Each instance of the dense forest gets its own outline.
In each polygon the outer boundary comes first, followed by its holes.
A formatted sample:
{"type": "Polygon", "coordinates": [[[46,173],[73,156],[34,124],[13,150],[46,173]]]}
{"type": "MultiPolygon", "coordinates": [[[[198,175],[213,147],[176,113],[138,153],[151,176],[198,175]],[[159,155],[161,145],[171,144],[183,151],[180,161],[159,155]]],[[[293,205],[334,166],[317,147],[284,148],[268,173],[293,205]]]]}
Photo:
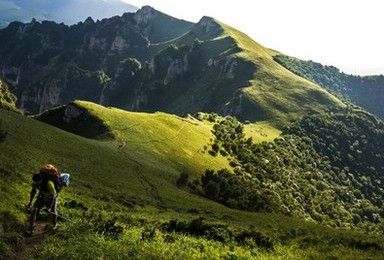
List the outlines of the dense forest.
{"type": "Polygon", "coordinates": [[[384,125],[382,121],[362,110],[349,109],[332,113],[307,115],[301,120],[286,128],[281,136],[271,143],[254,144],[251,138],[245,138],[243,125],[234,118],[228,117],[222,119],[210,115],[211,120],[215,121],[214,132],[216,138],[212,143],[209,153],[214,156],[220,154],[233,156],[231,163],[232,169],[222,169],[218,171],[207,169],[201,180],[190,181],[190,187],[197,192],[201,192],[207,197],[233,208],[252,211],[277,212],[310,220],[332,226],[349,228],[355,227],[368,231],[384,232],[384,213],[383,206],[384,191],[382,187],[384,180],[383,172],[384,146],[384,125]]]}

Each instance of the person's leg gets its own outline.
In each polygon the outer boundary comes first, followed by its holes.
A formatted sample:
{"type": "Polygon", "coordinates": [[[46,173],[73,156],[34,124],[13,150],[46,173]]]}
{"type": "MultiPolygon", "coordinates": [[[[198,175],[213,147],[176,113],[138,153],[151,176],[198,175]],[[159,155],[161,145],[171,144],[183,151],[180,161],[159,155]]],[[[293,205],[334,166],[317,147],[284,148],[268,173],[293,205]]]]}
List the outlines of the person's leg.
{"type": "Polygon", "coordinates": [[[33,207],[30,214],[29,219],[29,227],[32,232],[33,230],[33,229],[35,225],[36,217],[38,209],[39,208],[33,207]]]}
{"type": "Polygon", "coordinates": [[[46,206],[48,207],[52,206],[49,211],[52,216],[52,224],[51,228],[54,229],[58,228],[57,227],[58,218],[57,209],[57,199],[55,196],[53,203],[54,204],[48,205],[46,206]]]}
{"type": "Polygon", "coordinates": [[[54,215],[53,216],[53,229],[56,229],[57,227],[58,218],[57,209],[57,203],[56,198],[52,207],[51,211],[54,215]]]}
{"type": "Polygon", "coordinates": [[[41,207],[41,204],[42,202],[40,197],[38,197],[34,204],[30,213],[29,220],[29,229],[26,231],[28,235],[32,235],[33,233],[33,229],[34,229],[37,216],[37,214],[39,211],[41,207]]]}

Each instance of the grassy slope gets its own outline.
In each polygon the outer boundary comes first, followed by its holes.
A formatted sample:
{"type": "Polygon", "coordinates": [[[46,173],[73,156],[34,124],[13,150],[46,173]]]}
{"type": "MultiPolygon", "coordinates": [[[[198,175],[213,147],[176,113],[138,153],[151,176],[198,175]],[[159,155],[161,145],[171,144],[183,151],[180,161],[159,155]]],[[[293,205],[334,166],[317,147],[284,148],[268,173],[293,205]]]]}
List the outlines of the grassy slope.
{"type": "Polygon", "coordinates": [[[229,26],[217,21],[224,29],[225,34],[231,36],[242,51],[233,55],[242,58],[255,64],[256,69],[252,80],[250,80],[250,86],[246,87],[242,89],[243,94],[249,98],[255,104],[260,108],[260,112],[256,109],[250,113],[262,113],[260,120],[271,120],[278,125],[287,123],[289,121],[300,118],[305,112],[312,111],[323,111],[331,108],[344,107],[343,103],[318,85],[300,77],[286,69],[273,60],[273,56],[277,55],[278,52],[266,48],[256,42],[243,33],[229,26]]]}
{"type": "MultiPolygon", "coordinates": [[[[201,207],[202,199],[177,188],[176,181],[181,172],[187,172],[193,177],[203,173],[206,168],[218,169],[229,162],[224,158],[208,156],[203,147],[210,142],[210,132],[211,128],[196,120],[184,119],[161,113],[150,114],[132,113],[116,109],[109,109],[83,101],[81,104],[96,113],[115,129],[118,140],[108,141],[97,141],[77,136],[42,123],[16,114],[0,110],[4,128],[9,129],[5,142],[1,143],[1,173],[7,178],[2,178],[3,181],[16,179],[21,176],[24,190],[23,198],[27,199],[28,183],[32,173],[45,163],[50,162],[58,166],[61,170],[72,173],[72,192],[89,195],[99,199],[109,199],[116,195],[120,196],[123,201],[147,205],[157,205],[167,208],[179,208],[181,199],[189,202],[183,205],[185,209],[196,207],[201,207]]],[[[221,206],[210,206],[208,208],[221,206]]]]}
{"type": "MultiPolygon", "coordinates": [[[[316,256],[327,241],[333,239],[337,241],[364,241],[361,243],[382,243],[377,238],[349,232],[337,231],[291,218],[269,214],[250,213],[232,210],[176,187],[175,182],[180,173],[185,171],[194,176],[199,175],[207,167],[215,168],[227,165],[226,158],[212,158],[202,147],[210,142],[210,125],[192,119],[184,119],[162,113],[149,114],[128,112],[111,108],[106,108],[87,102],[76,101],[77,105],[87,108],[90,112],[96,114],[114,129],[117,140],[98,141],[77,136],[21,115],[0,109],[0,117],[8,133],[4,142],[0,142],[0,184],[2,196],[0,203],[0,212],[10,212],[19,222],[26,217],[19,211],[28,198],[30,175],[47,161],[57,165],[60,169],[71,173],[71,185],[61,196],[59,207],[61,213],[75,219],[77,224],[63,224],[62,232],[82,232],[76,229],[82,222],[83,209],[63,208],[64,203],[73,200],[80,205],[85,205],[89,211],[104,212],[109,215],[130,213],[131,218],[127,233],[141,228],[133,226],[134,219],[145,219],[151,223],[156,223],[172,219],[187,220],[202,216],[211,221],[218,221],[238,228],[250,226],[281,241],[284,245],[276,246],[276,250],[272,253],[265,252],[260,255],[280,257],[285,254],[293,257],[316,256]],[[304,247],[298,247],[306,237],[314,235],[313,240],[306,241],[304,247]],[[320,248],[311,248],[312,243],[317,244],[320,248]]],[[[43,253],[49,255],[59,250],[50,251],[50,246],[54,245],[74,254],[89,250],[87,244],[92,238],[79,236],[79,240],[74,239],[70,245],[60,238],[68,235],[59,232],[57,236],[52,236],[43,253]]],[[[354,254],[363,252],[341,246],[326,249],[327,255],[354,254]]],[[[97,240],[103,246],[113,246],[112,242],[97,240]]],[[[118,254],[112,247],[107,247],[105,253],[118,254]]],[[[367,251],[365,256],[374,256],[377,251],[367,251]]],[[[220,246],[211,245],[211,249],[220,250],[220,246]]],[[[171,245],[163,241],[161,245],[167,247],[171,245]]],[[[145,245],[155,250],[156,245],[145,245]]],[[[247,248],[244,254],[250,253],[247,248]]],[[[181,252],[175,251],[176,256],[181,252]]]]}
{"type": "MultiPolygon", "coordinates": [[[[128,187],[129,193],[139,194],[144,192],[148,185],[152,184],[158,186],[157,192],[157,196],[161,197],[161,203],[167,204],[167,200],[174,200],[174,195],[185,196],[184,192],[168,194],[168,191],[173,190],[177,179],[182,172],[186,172],[192,176],[198,176],[207,168],[217,168],[227,164],[227,160],[223,157],[213,159],[204,152],[204,146],[210,142],[210,127],[203,124],[197,120],[189,119],[184,119],[174,116],[161,113],[150,114],[129,112],[113,108],[107,109],[101,106],[86,102],[81,102],[81,105],[86,107],[90,111],[97,114],[105,123],[113,129],[117,140],[111,143],[105,144],[116,151],[127,163],[133,167],[137,179],[143,177],[149,181],[143,188],[142,185],[132,187],[128,187]],[[132,192],[132,188],[138,189],[132,192]]],[[[163,205],[161,206],[172,207],[171,205],[163,205]]],[[[152,190],[149,195],[154,195],[152,190]]]]}
{"type": "MultiPolygon", "coordinates": [[[[231,109],[241,108],[241,120],[262,121],[269,121],[278,128],[300,118],[307,112],[318,112],[345,107],[342,102],[321,87],[293,73],[274,61],[273,57],[279,53],[264,47],[253,40],[243,33],[225,24],[213,19],[212,24],[216,23],[218,27],[212,27],[210,31],[205,31],[204,27],[200,28],[198,23],[190,32],[166,43],[180,46],[191,45],[196,39],[200,39],[199,44],[190,53],[191,66],[187,78],[167,87],[173,96],[169,99],[173,102],[166,102],[164,111],[178,114],[193,113],[202,111],[202,107],[207,106],[212,111],[222,111],[225,105],[232,103],[231,109]],[[207,66],[207,62],[211,59],[217,62],[222,62],[221,67],[228,61],[234,61],[235,78],[228,78],[224,75],[227,71],[215,70],[215,66],[207,66]],[[175,95],[180,88],[183,92],[175,95]],[[205,70],[202,75],[201,69],[205,70]]],[[[166,47],[167,45],[156,44],[151,46],[156,51],[166,47]]]]}

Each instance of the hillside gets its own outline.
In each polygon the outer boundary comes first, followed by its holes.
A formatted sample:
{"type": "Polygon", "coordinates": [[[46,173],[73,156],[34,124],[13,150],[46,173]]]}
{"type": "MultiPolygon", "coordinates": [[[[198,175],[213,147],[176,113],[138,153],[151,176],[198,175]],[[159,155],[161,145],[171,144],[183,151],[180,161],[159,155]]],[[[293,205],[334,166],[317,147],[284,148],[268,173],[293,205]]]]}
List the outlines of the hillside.
{"type": "Polygon", "coordinates": [[[258,212],[247,212],[228,208],[205,198],[204,194],[191,193],[189,183],[203,176],[206,169],[218,171],[223,167],[231,169],[232,161],[241,161],[235,147],[225,153],[214,155],[214,141],[221,133],[215,125],[223,119],[214,114],[183,118],[163,113],[139,113],[104,107],[87,102],[77,101],[62,107],[52,110],[39,116],[40,120],[63,127],[63,119],[67,122],[67,131],[78,132],[75,135],[22,115],[0,109],[2,136],[0,143],[1,174],[0,185],[3,198],[0,202],[0,221],[4,235],[0,241],[2,255],[8,254],[13,247],[22,241],[21,232],[26,217],[22,210],[22,203],[28,199],[30,175],[46,162],[54,163],[63,171],[71,172],[71,186],[62,192],[59,203],[59,213],[70,218],[70,222],[60,222],[59,230],[48,235],[44,245],[34,256],[39,258],[54,257],[84,258],[92,252],[92,256],[110,258],[129,257],[139,259],[163,255],[166,260],[177,257],[200,258],[206,256],[219,259],[231,256],[251,258],[266,257],[277,258],[281,256],[304,259],[309,258],[349,257],[374,258],[382,254],[384,239],[381,235],[373,233],[367,234],[351,230],[339,230],[316,224],[291,216],[258,212]],[[183,181],[181,177],[186,175],[187,179],[183,181]]]}
{"type": "Polygon", "coordinates": [[[278,55],[273,58],[281,64],[296,74],[322,86],[332,93],[361,107],[377,115],[383,120],[384,118],[384,111],[382,108],[382,104],[384,104],[384,75],[370,76],[360,76],[350,75],[340,72],[340,70],[332,66],[327,66],[311,61],[305,61],[295,58],[282,55],[278,55]]]}
{"type": "Polygon", "coordinates": [[[383,232],[384,228],[382,207],[384,194],[381,184],[384,180],[382,175],[384,151],[384,124],[381,120],[362,110],[347,109],[327,114],[315,114],[306,116],[283,131],[281,135],[272,142],[255,144],[244,136],[242,124],[231,118],[220,120],[213,127],[216,138],[212,145],[213,154],[228,154],[233,157],[230,163],[233,169],[227,167],[217,171],[207,169],[201,180],[201,188],[206,196],[230,207],[244,210],[274,212],[303,218],[336,227],[360,228],[370,231],[383,232]]]}
{"type": "Polygon", "coordinates": [[[9,84],[11,90],[18,98],[17,106],[29,114],[40,113],[54,106],[66,104],[76,99],[82,99],[105,105],[122,108],[126,110],[148,112],[162,111],[183,116],[200,112],[214,113],[236,116],[239,120],[262,121],[272,121],[278,128],[299,118],[308,112],[319,112],[342,108],[344,104],[321,87],[296,75],[283,67],[272,58],[279,52],[272,51],[260,45],[243,33],[210,17],[204,17],[195,24],[169,16],[147,6],[134,13],[129,13],[95,22],[91,18],[70,27],[50,22],[12,23],[6,28],[0,31],[0,65],[2,78],[9,84]]]}
{"type": "MultiPolygon", "coordinates": [[[[384,166],[384,124],[381,119],[350,102],[369,105],[370,95],[380,88],[381,77],[359,78],[373,86],[371,91],[358,91],[331,68],[309,62],[303,62],[264,47],[234,28],[210,17],[204,17],[196,24],[175,18],[147,6],[135,12],[96,21],[91,18],[70,26],[47,21],[26,23],[14,22],[0,32],[0,250],[0,255],[11,258],[42,259],[249,259],[377,259],[384,255],[384,190],[382,186],[384,166]],[[60,225],[57,230],[45,232],[35,244],[22,236],[27,218],[24,206],[29,198],[31,176],[45,163],[52,163],[62,171],[71,173],[71,184],[59,194],[60,225]]],[[[47,221],[49,216],[41,211],[40,220],[47,221]]],[[[370,107],[380,111],[375,103],[370,107]]]]}

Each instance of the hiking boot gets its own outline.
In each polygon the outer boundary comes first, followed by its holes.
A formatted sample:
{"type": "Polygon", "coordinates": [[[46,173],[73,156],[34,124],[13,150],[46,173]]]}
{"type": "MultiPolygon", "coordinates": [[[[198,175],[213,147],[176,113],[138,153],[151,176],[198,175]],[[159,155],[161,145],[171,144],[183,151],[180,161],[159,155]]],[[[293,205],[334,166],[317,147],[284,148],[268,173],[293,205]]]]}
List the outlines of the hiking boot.
{"type": "Polygon", "coordinates": [[[44,229],[45,231],[49,231],[56,230],[58,226],[56,222],[56,224],[50,223],[52,224],[47,224],[44,229]]]}
{"type": "Polygon", "coordinates": [[[57,223],[53,224],[52,229],[52,230],[56,230],[58,226],[58,224],[57,223]]]}

